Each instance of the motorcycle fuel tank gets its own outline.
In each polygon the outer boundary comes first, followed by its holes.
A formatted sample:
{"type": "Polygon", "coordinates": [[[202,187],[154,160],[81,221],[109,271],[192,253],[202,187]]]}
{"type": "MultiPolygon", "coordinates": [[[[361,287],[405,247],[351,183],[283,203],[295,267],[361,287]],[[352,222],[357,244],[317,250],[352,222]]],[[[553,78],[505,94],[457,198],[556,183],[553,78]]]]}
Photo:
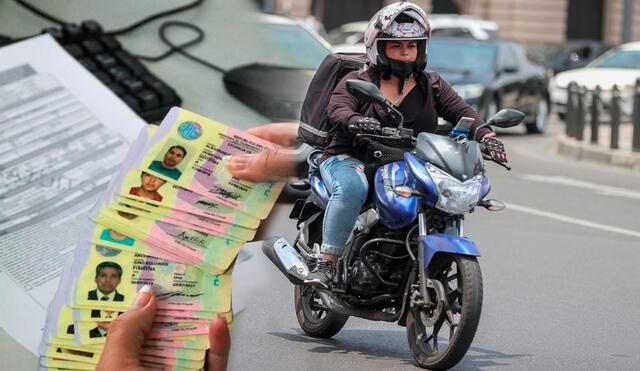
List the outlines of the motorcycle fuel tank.
{"type": "Polygon", "coordinates": [[[416,196],[408,197],[403,197],[395,193],[393,189],[399,186],[407,186],[415,189],[415,182],[410,174],[406,164],[403,162],[393,162],[379,168],[376,172],[374,180],[375,200],[380,218],[380,221],[387,227],[391,229],[396,229],[404,227],[412,223],[415,219],[417,215],[418,200],[416,196]]]}

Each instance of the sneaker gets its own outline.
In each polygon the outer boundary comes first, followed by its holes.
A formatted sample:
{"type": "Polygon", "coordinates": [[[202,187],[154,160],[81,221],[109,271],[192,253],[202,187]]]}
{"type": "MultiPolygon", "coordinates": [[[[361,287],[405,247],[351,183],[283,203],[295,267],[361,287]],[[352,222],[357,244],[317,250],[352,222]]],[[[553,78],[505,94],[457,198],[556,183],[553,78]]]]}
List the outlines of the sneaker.
{"type": "Polygon", "coordinates": [[[332,261],[325,260],[321,260],[316,266],[316,267],[312,272],[308,274],[304,282],[306,284],[316,287],[328,289],[335,275],[336,270],[334,265],[332,261]]]}

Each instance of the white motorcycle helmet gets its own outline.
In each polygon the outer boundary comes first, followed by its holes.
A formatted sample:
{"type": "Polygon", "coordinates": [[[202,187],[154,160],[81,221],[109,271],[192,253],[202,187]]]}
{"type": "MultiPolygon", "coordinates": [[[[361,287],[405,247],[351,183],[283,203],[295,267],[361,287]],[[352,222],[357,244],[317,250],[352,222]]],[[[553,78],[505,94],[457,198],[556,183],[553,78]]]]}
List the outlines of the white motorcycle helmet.
{"type": "Polygon", "coordinates": [[[426,52],[431,29],[425,12],[418,5],[405,1],[401,1],[389,5],[383,8],[374,15],[370,21],[364,36],[367,55],[371,65],[379,72],[383,72],[383,79],[389,79],[392,74],[403,80],[413,73],[423,71],[426,67],[426,52]],[[403,62],[392,60],[386,57],[383,45],[386,40],[418,40],[418,55],[415,62],[403,62]]]}

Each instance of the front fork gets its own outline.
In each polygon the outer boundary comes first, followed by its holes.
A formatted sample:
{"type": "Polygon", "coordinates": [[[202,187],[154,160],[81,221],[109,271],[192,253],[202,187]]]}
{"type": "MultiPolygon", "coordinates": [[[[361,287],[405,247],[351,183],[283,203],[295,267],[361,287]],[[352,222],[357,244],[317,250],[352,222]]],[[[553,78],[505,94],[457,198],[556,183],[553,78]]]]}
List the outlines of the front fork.
{"type": "MultiPolygon", "coordinates": [[[[419,291],[422,298],[422,303],[427,305],[434,304],[427,292],[427,288],[430,288],[436,291],[437,296],[442,303],[446,297],[446,292],[443,284],[437,280],[432,280],[426,277],[425,252],[424,237],[427,237],[428,229],[427,219],[424,208],[419,210],[418,217],[418,227],[419,235],[418,239],[419,280],[419,291]]],[[[463,236],[463,218],[461,217],[446,225],[445,233],[457,236],[463,236]]]]}

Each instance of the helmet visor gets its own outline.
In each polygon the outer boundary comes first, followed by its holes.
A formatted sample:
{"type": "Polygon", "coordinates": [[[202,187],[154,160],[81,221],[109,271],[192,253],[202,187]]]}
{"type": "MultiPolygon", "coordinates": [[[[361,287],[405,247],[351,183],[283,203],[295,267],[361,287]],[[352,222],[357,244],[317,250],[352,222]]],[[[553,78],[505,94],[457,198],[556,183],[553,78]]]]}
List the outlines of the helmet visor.
{"type": "Polygon", "coordinates": [[[407,23],[398,23],[394,21],[378,36],[378,40],[393,39],[425,39],[428,37],[428,33],[422,25],[417,22],[407,23]]]}

